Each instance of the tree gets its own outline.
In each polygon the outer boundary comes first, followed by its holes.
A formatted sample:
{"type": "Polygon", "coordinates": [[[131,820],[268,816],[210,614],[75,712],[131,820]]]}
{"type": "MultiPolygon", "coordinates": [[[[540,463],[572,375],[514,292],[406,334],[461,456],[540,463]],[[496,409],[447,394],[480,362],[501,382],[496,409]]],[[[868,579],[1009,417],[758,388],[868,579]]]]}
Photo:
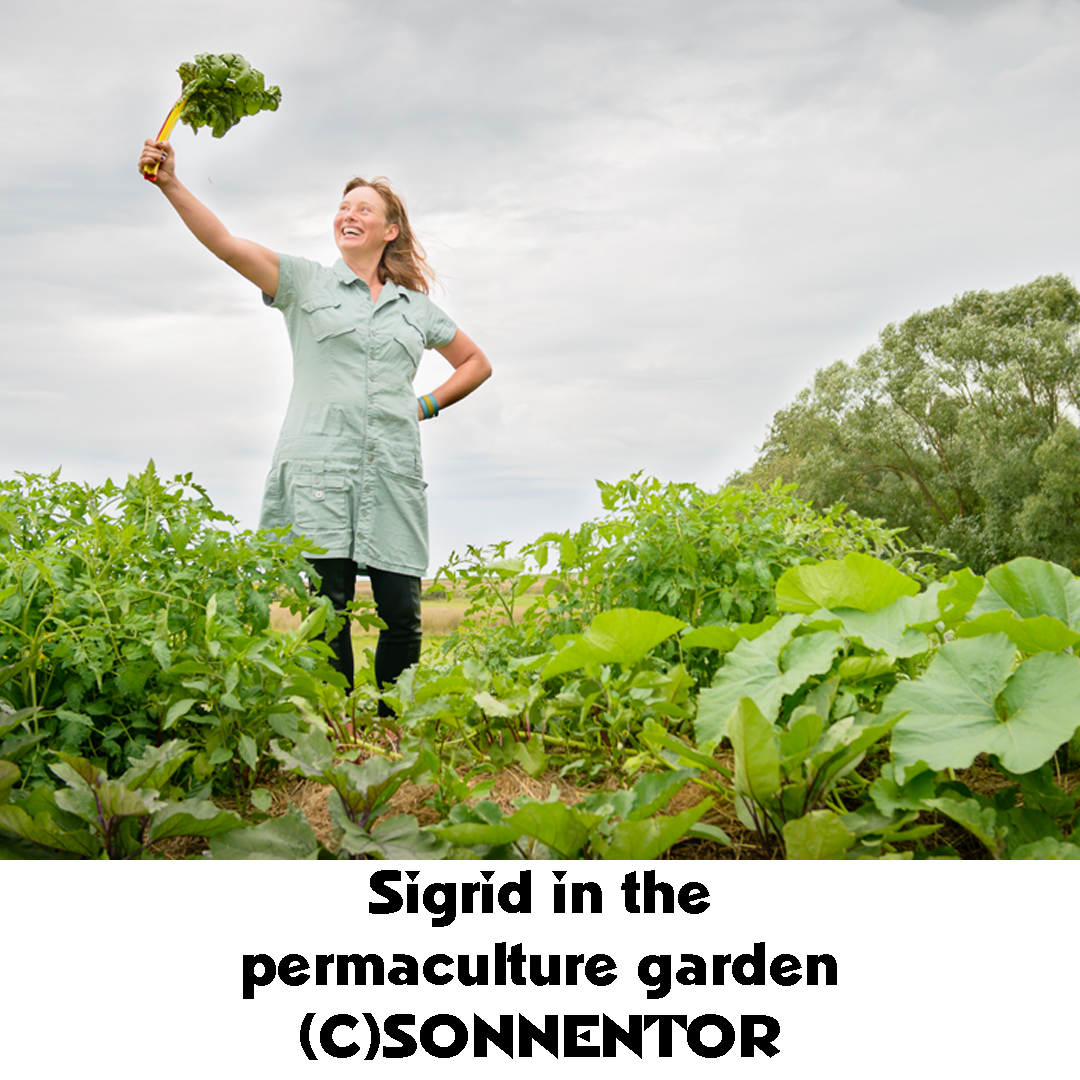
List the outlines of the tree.
{"type": "Polygon", "coordinates": [[[1069,279],[1057,274],[1000,292],[968,292],[949,304],[887,326],[853,365],[841,361],[819,371],[791,405],[775,414],[757,463],[730,483],[797,482],[799,494],[822,507],[843,503],[861,514],[907,530],[905,540],[913,546],[947,547],[977,571],[1019,555],[1033,555],[1080,570],[1080,436],[1076,423],[1080,401],[1080,294],[1069,279]]]}

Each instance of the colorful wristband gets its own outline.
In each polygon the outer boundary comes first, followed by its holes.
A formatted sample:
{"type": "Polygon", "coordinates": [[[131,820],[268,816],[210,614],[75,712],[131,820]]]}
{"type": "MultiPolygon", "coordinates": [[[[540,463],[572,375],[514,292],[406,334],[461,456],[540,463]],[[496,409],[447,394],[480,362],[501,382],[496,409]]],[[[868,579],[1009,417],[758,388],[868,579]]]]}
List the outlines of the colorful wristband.
{"type": "Polygon", "coordinates": [[[439,406],[436,400],[432,394],[426,394],[419,397],[418,400],[425,419],[429,419],[437,416],[439,412],[439,406]]]}

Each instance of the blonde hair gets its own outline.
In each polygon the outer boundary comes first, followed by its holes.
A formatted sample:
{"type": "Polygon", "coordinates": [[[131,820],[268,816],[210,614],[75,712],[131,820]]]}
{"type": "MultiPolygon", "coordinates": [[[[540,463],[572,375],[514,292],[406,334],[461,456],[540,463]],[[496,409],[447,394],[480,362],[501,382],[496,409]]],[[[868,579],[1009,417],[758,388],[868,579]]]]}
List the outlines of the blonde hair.
{"type": "Polygon", "coordinates": [[[426,294],[435,278],[434,272],[428,263],[423,249],[413,233],[407,217],[404,201],[394,192],[385,177],[378,177],[370,181],[355,176],[345,186],[343,196],[356,188],[365,187],[375,190],[383,201],[386,211],[386,225],[394,224],[398,226],[398,235],[386,245],[378,269],[380,281],[390,280],[408,289],[426,294]]]}

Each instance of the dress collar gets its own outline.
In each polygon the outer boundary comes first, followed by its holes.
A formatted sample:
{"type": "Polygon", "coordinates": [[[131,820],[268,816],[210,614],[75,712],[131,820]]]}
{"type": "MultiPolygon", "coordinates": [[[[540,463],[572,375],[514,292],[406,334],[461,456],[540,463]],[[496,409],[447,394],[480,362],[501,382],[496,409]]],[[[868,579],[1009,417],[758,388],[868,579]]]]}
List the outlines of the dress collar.
{"type": "MultiPolygon", "coordinates": [[[[347,264],[343,259],[339,258],[335,262],[332,268],[341,283],[345,285],[363,281],[347,264]]],[[[383,285],[379,297],[379,303],[390,300],[400,296],[408,299],[406,290],[391,280],[387,280],[383,285]]]]}

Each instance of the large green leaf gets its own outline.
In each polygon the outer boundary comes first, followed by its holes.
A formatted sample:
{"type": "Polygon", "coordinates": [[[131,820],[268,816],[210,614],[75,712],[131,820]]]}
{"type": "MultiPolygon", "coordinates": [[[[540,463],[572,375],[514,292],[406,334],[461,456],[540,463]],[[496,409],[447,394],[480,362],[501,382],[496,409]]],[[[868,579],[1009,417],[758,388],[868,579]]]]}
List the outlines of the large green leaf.
{"type": "Polygon", "coordinates": [[[313,830],[301,808],[292,803],[284,816],[266,821],[256,826],[232,829],[210,839],[210,848],[213,858],[221,860],[313,860],[317,858],[318,843],[313,830]]]}
{"type": "Polygon", "coordinates": [[[443,858],[449,851],[449,845],[431,832],[421,829],[415,817],[408,815],[400,815],[387,819],[368,831],[355,824],[342,812],[336,800],[331,800],[331,815],[335,823],[341,830],[341,847],[353,855],[375,856],[384,859],[430,860],[443,858]]]}
{"type": "Polygon", "coordinates": [[[276,740],[271,740],[269,747],[271,752],[282,764],[285,768],[308,778],[321,778],[333,767],[334,746],[324,733],[317,731],[311,731],[299,735],[291,749],[286,749],[276,740]]]}
{"type": "Polygon", "coordinates": [[[1051,616],[1073,629],[1080,627],[1080,582],[1066,569],[1053,563],[1025,557],[990,570],[986,576],[986,584],[970,611],[970,617],[974,619],[988,611],[1010,608],[1024,620],[1043,615],[1051,616]]]}
{"type": "Polygon", "coordinates": [[[646,720],[642,730],[642,739],[650,749],[676,766],[685,764],[709,771],[717,771],[726,776],[730,776],[728,770],[712,755],[705,754],[672,735],[655,720],[650,718],[646,720]]]}
{"type": "Polygon", "coordinates": [[[840,859],[855,841],[855,834],[848,829],[837,814],[830,810],[818,810],[783,824],[783,835],[787,859],[805,860],[840,859]]]}
{"type": "MultiPolygon", "coordinates": [[[[42,710],[38,707],[32,707],[8,713],[6,709],[0,709],[0,737],[5,736],[36,714],[42,710]]],[[[11,677],[13,665],[0,669],[0,684],[8,680],[5,676],[11,677]]]]}
{"type": "Polygon", "coordinates": [[[523,834],[538,840],[565,858],[574,858],[588,839],[590,831],[601,819],[600,815],[584,812],[560,802],[529,802],[509,818],[509,824],[523,834]]]}
{"type": "Polygon", "coordinates": [[[1058,840],[1052,837],[1045,837],[1035,842],[1023,845],[1015,850],[1010,857],[1014,860],[1080,860],[1080,847],[1072,843],[1058,840]]]}
{"type": "Polygon", "coordinates": [[[148,841],[152,842],[175,836],[193,836],[212,837],[243,825],[243,819],[233,811],[220,809],[208,800],[188,800],[180,802],[169,802],[154,812],[149,819],[148,841]]]}
{"type": "Polygon", "coordinates": [[[778,716],[784,695],[797,691],[810,677],[827,673],[844,641],[834,631],[823,631],[792,639],[792,634],[802,620],[800,616],[790,615],[780,620],[773,628],[754,640],[744,640],[728,654],[711,687],[700,692],[695,729],[698,745],[716,744],[727,732],[728,719],[742,697],[750,697],[770,722],[778,716]]]}
{"type": "Polygon", "coordinates": [[[924,800],[926,806],[937,810],[961,825],[979,839],[995,856],[999,856],[1004,849],[1008,826],[1001,823],[997,810],[991,806],[983,806],[976,798],[963,798],[951,793],[941,797],[924,800]]]}
{"type": "Polygon", "coordinates": [[[161,791],[173,775],[194,753],[183,740],[171,740],[158,747],[147,747],[140,756],[129,759],[129,767],[119,779],[130,789],[149,788],[161,791]]]}
{"type": "Polygon", "coordinates": [[[905,782],[905,770],[901,767],[888,763],[883,765],[879,777],[871,784],[869,792],[878,810],[885,815],[891,815],[898,811],[922,810],[925,799],[933,797],[936,786],[935,772],[928,769],[921,770],[905,782]]]}
{"type": "Polygon", "coordinates": [[[640,820],[624,822],[615,827],[609,840],[598,838],[594,845],[601,858],[608,860],[650,860],[655,859],[684,837],[712,805],[712,799],[708,798],[679,814],[666,817],[658,816],[640,820]]]}
{"type": "Polygon", "coordinates": [[[1017,649],[1005,635],[995,634],[945,644],[921,678],[901,684],[888,696],[882,711],[895,712],[910,710],[893,731],[892,751],[895,762],[906,767],[921,760],[934,769],[969,767],[979,753],[996,754],[1005,768],[1014,773],[1027,773],[1044,764],[1080,725],[1080,659],[1068,654],[1039,653],[1012,671],[1017,649]]]}
{"type": "Polygon", "coordinates": [[[101,849],[99,842],[84,828],[71,830],[63,828],[45,811],[32,817],[18,805],[0,805],[0,828],[32,843],[90,858],[96,857],[101,849]]]}
{"type": "Polygon", "coordinates": [[[769,615],[754,623],[744,623],[733,626],[705,625],[688,631],[680,637],[681,648],[712,648],[722,652],[727,652],[734,648],[740,640],[755,638],[768,631],[780,618],[775,615],[769,615]]]}
{"type": "Polygon", "coordinates": [[[841,560],[827,560],[814,565],[791,567],[777,580],[776,597],[779,610],[809,614],[821,609],[852,608],[868,612],[880,609],[902,596],[913,596],[919,592],[919,583],[884,562],[859,552],[850,552],[841,560]]]}
{"type": "Polygon", "coordinates": [[[938,605],[940,617],[946,628],[952,628],[964,619],[976,601],[984,585],[984,579],[966,567],[953,572],[948,575],[938,596],[938,605]]]}
{"type": "Polygon", "coordinates": [[[514,842],[521,836],[520,831],[509,824],[488,824],[477,822],[463,822],[465,823],[430,827],[428,831],[447,841],[460,846],[472,846],[476,845],[499,846],[514,842]]]}
{"type": "Polygon", "coordinates": [[[735,753],[735,787],[737,792],[759,803],[765,803],[779,790],[781,782],[779,742],[771,724],[751,698],[742,698],[729,720],[728,733],[735,753]]]}
{"type": "Polygon", "coordinates": [[[630,608],[621,608],[602,612],[596,616],[589,628],[579,639],[555,655],[543,670],[544,679],[595,663],[600,664],[619,663],[625,667],[637,664],[656,646],[686,626],[683,621],[661,613],[630,608]]]}
{"type": "Polygon", "coordinates": [[[689,767],[666,772],[647,774],[635,783],[632,790],[633,800],[633,809],[626,815],[627,820],[635,821],[644,819],[660,811],[688,781],[699,775],[698,770],[689,767]]]}
{"type": "Polygon", "coordinates": [[[839,621],[845,636],[859,642],[868,649],[879,651],[892,658],[916,656],[929,650],[929,641],[925,632],[917,627],[935,623],[938,619],[937,596],[941,586],[936,586],[917,596],[903,597],[877,610],[866,612],[853,609],[834,609],[826,614],[839,621]]]}
{"type": "Polygon", "coordinates": [[[716,625],[707,625],[690,630],[680,638],[681,648],[709,648],[724,652],[730,651],[742,640],[732,627],[716,625]]]}
{"type": "Polygon", "coordinates": [[[1040,615],[1029,618],[1020,618],[1014,610],[1010,608],[985,612],[972,620],[961,623],[954,629],[957,638],[969,638],[991,633],[1004,633],[1025,655],[1041,652],[1060,652],[1080,642],[1080,633],[1068,627],[1060,620],[1048,615],[1040,615]]]}
{"type": "Polygon", "coordinates": [[[7,803],[10,791],[20,778],[20,770],[18,766],[9,761],[0,760],[0,803],[7,803]]]}
{"type": "Polygon", "coordinates": [[[818,745],[814,748],[809,772],[814,780],[814,787],[819,794],[858,766],[867,749],[887,735],[899,721],[902,714],[884,711],[880,714],[870,714],[862,712],[853,717],[845,718],[826,729],[818,745]]]}

